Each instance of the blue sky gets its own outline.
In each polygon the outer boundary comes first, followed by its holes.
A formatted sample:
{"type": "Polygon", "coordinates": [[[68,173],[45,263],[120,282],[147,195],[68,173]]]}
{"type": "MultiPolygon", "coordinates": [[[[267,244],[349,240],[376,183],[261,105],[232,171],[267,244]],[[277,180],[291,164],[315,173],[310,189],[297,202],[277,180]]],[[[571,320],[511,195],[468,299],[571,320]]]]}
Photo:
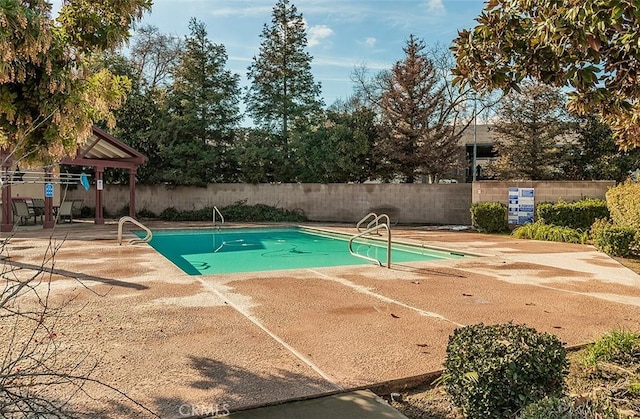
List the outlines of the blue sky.
{"type": "MultiPolygon", "coordinates": [[[[410,34],[420,37],[429,45],[440,43],[448,46],[456,36],[458,30],[473,27],[484,5],[482,0],[295,0],[291,1],[303,15],[308,27],[308,50],[313,57],[312,68],[316,81],[321,82],[325,104],[330,105],[336,100],[348,97],[353,92],[353,85],[350,78],[354,68],[363,64],[372,71],[391,68],[392,64],[403,57],[402,47],[410,34]]],[[[205,23],[211,42],[225,45],[229,58],[227,67],[242,77],[242,86],[246,85],[246,71],[260,44],[259,36],[265,23],[270,24],[272,10],[277,0],[154,0],[152,11],[144,16],[142,23],[158,27],[161,32],[183,36],[188,34],[188,25],[190,18],[194,17],[205,23]]],[[[62,0],[54,0],[54,11],[62,0]]]]}

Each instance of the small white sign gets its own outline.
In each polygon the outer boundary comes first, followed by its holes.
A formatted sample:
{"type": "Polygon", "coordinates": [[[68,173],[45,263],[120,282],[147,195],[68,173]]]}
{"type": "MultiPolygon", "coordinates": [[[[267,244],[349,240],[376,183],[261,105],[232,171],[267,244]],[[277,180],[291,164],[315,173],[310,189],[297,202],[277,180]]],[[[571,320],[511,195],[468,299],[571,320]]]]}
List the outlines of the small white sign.
{"type": "Polygon", "coordinates": [[[96,184],[97,190],[103,190],[103,181],[102,179],[98,179],[97,181],[96,179],[96,184]]]}

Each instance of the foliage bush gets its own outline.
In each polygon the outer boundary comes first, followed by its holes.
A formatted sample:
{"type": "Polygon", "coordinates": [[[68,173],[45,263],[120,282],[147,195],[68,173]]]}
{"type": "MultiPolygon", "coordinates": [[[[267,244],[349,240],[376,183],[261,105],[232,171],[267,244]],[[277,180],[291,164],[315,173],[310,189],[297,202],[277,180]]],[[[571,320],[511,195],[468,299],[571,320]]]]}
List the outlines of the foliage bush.
{"type": "Polygon", "coordinates": [[[583,244],[587,242],[589,237],[588,232],[581,232],[572,228],[546,224],[540,221],[535,221],[537,222],[524,225],[517,228],[512,232],[512,236],[516,238],[573,243],[579,243],[583,244]]]}
{"type": "Polygon", "coordinates": [[[640,232],[640,183],[627,182],[611,188],[606,192],[606,201],[610,212],[610,216],[614,223],[618,225],[632,228],[640,232]]]}
{"type": "Polygon", "coordinates": [[[140,218],[149,219],[153,219],[157,218],[157,215],[153,212],[147,209],[148,208],[144,208],[137,212],[137,217],[140,218]]]}
{"type": "Polygon", "coordinates": [[[508,231],[507,214],[507,207],[505,204],[497,202],[480,202],[471,205],[471,215],[472,225],[479,231],[489,233],[498,233],[508,231]]]}
{"type": "Polygon", "coordinates": [[[599,250],[609,255],[614,256],[628,257],[637,250],[638,244],[638,234],[636,230],[630,227],[618,226],[605,219],[595,221],[591,228],[591,236],[595,247],[599,250]]]}
{"type": "Polygon", "coordinates": [[[609,218],[609,212],[606,201],[599,199],[589,198],[574,202],[566,202],[561,200],[555,203],[539,203],[536,207],[536,212],[537,220],[553,225],[574,228],[572,229],[588,230],[597,218],[609,218]]]}
{"type": "Polygon", "coordinates": [[[615,330],[605,334],[592,344],[586,347],[582,357],[582,361],[585,366],[593,367],[602,362],[614,362],[623,365],[628,365],[640,358],[640,333],[621,329],[615,330]]]}
{"type": "Polygon", "coordinates": [[[539,333],[535,329],[522,325],[508,323],[493,325],[477,324],[456,329],[449,339],[442,380],[454,404],[462,409],[467,418],[503,418],[512,416],[525,406],[548,396],[561,396],[565,387],[564,378],[567,373],[568,362],[565,349],[557,337],[546,333],[539,333]]]}
{"type": "MultiPolygon", "coordinates": [[[[219,209],[226,221],[245,222],[300,222],[308,220],[301,211],[296,211],[272,207],[264,204],[246,205],[245,201],[238,201],[238,202],[219,209]]],[[[172,207],[164,209],[160,214],[159,218],[166,221],[212,221],[213,217],[213,207],[206,207],[198,210],[184,211],[179,211],[172,207]]]]}
{"type": "Polygon", "coordinates": [[[308,220],[301,210],[289,210],[270,206],[262,204],[251,205],[247,205],[246,200],[242,200],[220,209],[226,220],[240,222],[254,222],[258,221],[269,222],[300,222],[308,220]]]}
{"type": "Polygon", "coordinates": [[[517,417],[519,419],[589,419],[597,418],[602,419],[617,419],[621,416],[614,407],[602,400],[578,398],[578,399],[552,397],[548,397],[526,406],[517,417]]]}

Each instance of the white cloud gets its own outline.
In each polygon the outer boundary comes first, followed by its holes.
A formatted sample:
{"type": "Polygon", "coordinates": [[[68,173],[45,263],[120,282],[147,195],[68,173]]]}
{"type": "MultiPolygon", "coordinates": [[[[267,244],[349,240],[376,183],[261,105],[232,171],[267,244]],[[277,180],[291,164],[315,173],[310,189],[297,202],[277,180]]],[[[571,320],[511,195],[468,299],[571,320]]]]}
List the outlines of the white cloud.
{"type": "Polygon", "coordinates": [[[445,8],[443,3],[442,0],[428,0],[426,6],[428,11],[435,14],[444,14],[445,12],[445,8]]]}
{"type": "Polygon", "coordinates": [[[367,37],[364,42],[364,44],[370,47],[374,47],[376,45],[377,39],[374,37],[367,37]]]}
{"type": "Polygon", "coordinates": [[[331,28],[326,25],[317,25],[312,27],[309,27],[308,32],[308,46],[311,47],[319,45],[324,40],[332,36],[334,32],[331,28]]]}

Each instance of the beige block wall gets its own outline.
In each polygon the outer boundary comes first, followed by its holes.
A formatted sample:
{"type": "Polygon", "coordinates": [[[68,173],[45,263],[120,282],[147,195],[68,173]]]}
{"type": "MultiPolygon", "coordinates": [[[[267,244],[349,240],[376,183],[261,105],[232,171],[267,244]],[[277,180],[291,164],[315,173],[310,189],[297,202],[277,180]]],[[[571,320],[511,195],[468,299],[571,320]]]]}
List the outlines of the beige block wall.
{"type": "MultiPolygon", "coordinates": [[[[136,191],[136,210],[146,209],[158,214],[167,208],[173,207],[179,210],[193,210],[215,206],[220,208],[238,201],[246,201],[248,205],[261,204],[290,209],[301,209],[310,220],[332,222],[356,222],[370,212],[387,213],[394,223],[447,224],[470,225],[469,209],[472,202],[494,201],[508,204],[508,187],[535,187],[535,202],[575,201],[587,197],[604,199],[607,189],[615,185],[613,181],[525,181],[516,182],[479,181],[472,184],[262,184],[211,184],[207,188],[187,187],[170,188],[163,185],[138,185],[136,191]]],[[[104,198],[107,213],[114,214],[129,202],[129,188],[124,185],[105,185],[104,198]]],[[[85,206],[95,207],[95,190],[85,191],[79,188],[68,192],[68,199],[83,199],[85,206]]]]}
{"type": "Polygon", "coordinates": [[[472,202],[502,202],[508,205],[508,190],[510,187],[527,188],[535,188],[535,203],[546,202],[556,202],[561,199],[568,202],[572,202],[585,198],[596,198],[605,199],[605,193],[611,187],[615,186],[615,181],[478,181],[473,184],[472,191],[473,195],[472,202]]]}
{"type": "MultiPolygon", "coordinates": [[[[138,185],[136,189],[136,210],[147,209],[157,214],[170,206],[180,210],[191,210],[215,206],[222,207],[244,199],[248,205],[261,204],[290,209],[301,209],[311,221],[356,222],[370,212],[387,213],[393,222],[433,224],[470,224],[471,184],[257,184],[211,184],[207,188],[187,187],[168,188],[162,185],[138,185]]],[[[104,197],[105,207],[108,213],[114,214],[129,202],[129,186],[105,185],[104,197]]],[[[95,192],[78,189],[69,193],[69,199],[84,199],[84,205],[95,208],[95,192]]]]}

